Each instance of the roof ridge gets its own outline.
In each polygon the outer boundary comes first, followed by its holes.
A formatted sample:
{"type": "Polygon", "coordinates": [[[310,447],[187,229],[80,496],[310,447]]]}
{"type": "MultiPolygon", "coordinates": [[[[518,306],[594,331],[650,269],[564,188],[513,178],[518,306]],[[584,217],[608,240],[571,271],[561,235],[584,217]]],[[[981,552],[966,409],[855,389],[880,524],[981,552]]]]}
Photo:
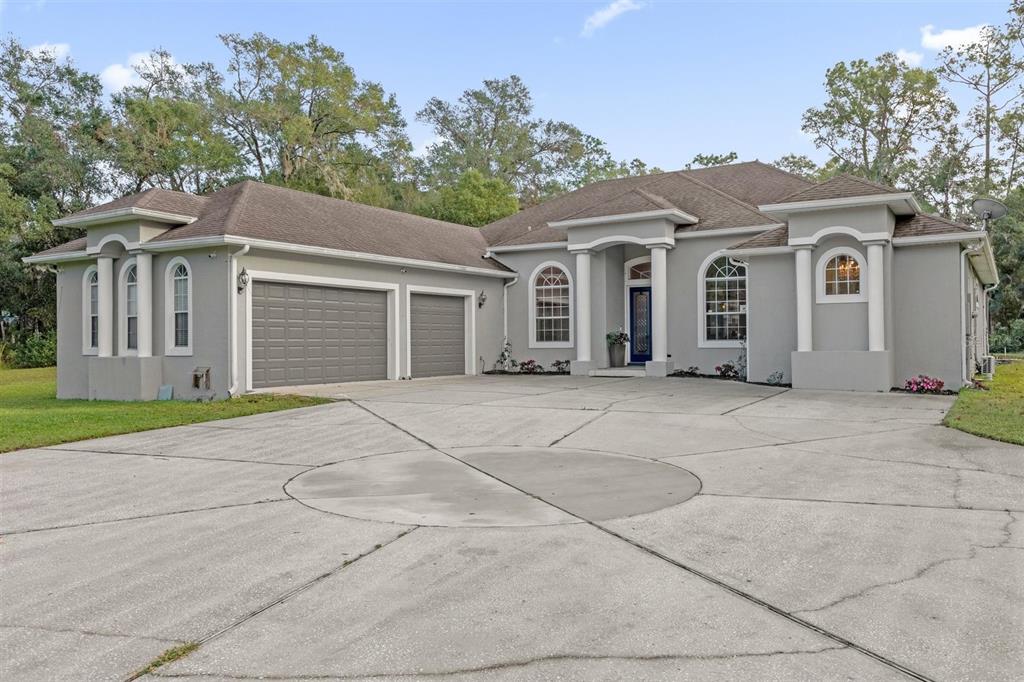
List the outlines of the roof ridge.
{"type": "MultiPolygon", "coordinates": [[[[559,222],[572,219],[576,215],[592,209],[597,206],[603,205],[620,198],[628,194],[633,193],[654,181],[653,178],[662,175],[669,175],[677,171],[674,171],[656,175],[644,176],[645,180],[635,187],[631,187],[626,190],[590,205],[582,208],[554,221],[546,221],[545,225],[551,222],[559,222]]],[[[626,178],[618,178],[619,181],[626,178]]],[[[643,195],[639,195],[646,199],[643,195]]],[[[577,189],[583,189],[582,187],[577,189]]]]}
{"type": "Polygon", "coordinates": [[[241,186],[224,220],[224,234],[229,234],[234,226],[246,194],[249,188],[254,181],[247,179],[238,184],[241,186]]]}
{"type": "Polygon", "coordinates": [[[809,188],[818,184],[817,182],[809,179],[796,173],[792,172],[769,163],[765,163],[756,158],[754,161],[747,163],[755,163],[776,172],[779,172],[804,182],[809,186],[804,189],[809,188]]]}
{"type": "Polygon", "coordinates": [[[678,171],[677,173],[686,180],[719,195],[732,202],[757,215],[770,221],[770,224],[779,224],[778,220],[768,215],[763,213],[755,206],[739,199],[723,191],[695,178],[685,175],[685,171],[678,171]]]}
{"type": "Polygon", "coordinates": [[[661,208],[670,210],[671,209],[682,210],[667,199],[662,196],[646,190],[642,186],[634,188],[633,192],[641,196],[651,202],[662,207],[661,208]]]}

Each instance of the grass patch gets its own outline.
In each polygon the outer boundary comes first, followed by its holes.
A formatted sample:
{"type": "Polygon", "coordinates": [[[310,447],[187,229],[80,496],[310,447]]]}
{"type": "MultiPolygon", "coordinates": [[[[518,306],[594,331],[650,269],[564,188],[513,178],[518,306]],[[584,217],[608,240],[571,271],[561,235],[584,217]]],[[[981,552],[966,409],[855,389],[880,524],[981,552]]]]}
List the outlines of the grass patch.
{"type": "Polygon", "coordinates": [[[966,388],[961,391],[956,402],[944,420],[945,425],[965,432],[995,440],[1024,445],[1024,361],[997,365],[993,381],[981,382],[988,390],[966,388]]]}
{"type": "Polygon", "coordinates": [[[190,654],[198,648],[199,644],[195,642],[189,642],[182,645],[168,649],[146,666],[133,674],[129,679],[134,680],[151,673],[160,667],[169,664],[190,654]]]}
{"type": "Polygon", "coordinates": [[[18,449],[51,445],[93,438],[249,415],[320,404],[331,401],[321,398],[273,394],[244,395],[228,400],[207,402],[165,401],[132,402],[75,400],[57,400],[56,395],[56,368],[36,369],[0,369],[0,453],[18,449]]]}

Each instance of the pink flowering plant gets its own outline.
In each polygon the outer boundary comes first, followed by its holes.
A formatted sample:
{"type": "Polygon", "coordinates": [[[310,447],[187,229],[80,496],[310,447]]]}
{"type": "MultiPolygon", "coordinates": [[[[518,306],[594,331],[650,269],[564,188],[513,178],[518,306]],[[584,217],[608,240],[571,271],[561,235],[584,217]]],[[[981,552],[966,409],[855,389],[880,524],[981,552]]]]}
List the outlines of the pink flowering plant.
{"type": "Polygon", "coordinates": [[[531,374],[542,373],[544,370],[543,366],[533,359],[528,359],[519,363],[519,371],[522,373],[531,374]]]}
{"type": "Polygon", "coordinates": [[[944,381],[924,375],[920,375],[906,380],[904,388],[908,391],[914,393],[940,393],[944,386],[944,381]]]}

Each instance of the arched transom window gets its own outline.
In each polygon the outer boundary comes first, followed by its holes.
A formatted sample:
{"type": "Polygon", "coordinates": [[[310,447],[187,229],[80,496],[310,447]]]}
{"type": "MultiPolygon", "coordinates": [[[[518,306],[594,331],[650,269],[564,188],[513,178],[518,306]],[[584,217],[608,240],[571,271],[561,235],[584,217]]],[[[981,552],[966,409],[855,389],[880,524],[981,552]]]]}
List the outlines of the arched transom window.
{"type": "Polygon", "coordinates": [[[829,296],[838,295],[857,295],[861,293],[861,281],[860,264],[853,256],[846,254],[840,254],[831,258],[826,265],[824,278],[825,294],[829,296]]]}
{"type": "Polygon", "coordinates": [[[703,318],[704,330],[703,341],[708,342],[734,345],[746,340],[747,322],[747,278],[746,267],[731,261],[727,256],[721,256],[708,264],[704,273],[703,284],[703,318]]]}
{"type": "Polygon", "coordinates": [[[536,344],[569,344],[571,340],[571,287],[569,277],[565,270],[556,265],[548,265],[541,268],[534,278],[533,286],[534,300],[534,324],[533,339],[536,344]]]}
{"type": "Polygon", "coordinates": [[[172,277],[173,290],[174,342],[174,347],[186,347],[190,344],[189,331],[189,273],[187,268],[182,262],[175,266],[172,277]]]}
{"type": "Polygon", "coordinates": [[[176,257],[169,262],[166,269],[165,298],[165,353],[169,355],[191,355],[194,330],[192,303],[193,297],[191,271],[188,261],[182,257],[176,257]]]}
{"type": "Polygon", "coordinates": [[[84,280],[85,288],[83,292],[84,325],[83,334],[83,353],[94,355],[98,348],[99,326],[99,281],[96,267],[90,267],[86,272],[84,280]]]}

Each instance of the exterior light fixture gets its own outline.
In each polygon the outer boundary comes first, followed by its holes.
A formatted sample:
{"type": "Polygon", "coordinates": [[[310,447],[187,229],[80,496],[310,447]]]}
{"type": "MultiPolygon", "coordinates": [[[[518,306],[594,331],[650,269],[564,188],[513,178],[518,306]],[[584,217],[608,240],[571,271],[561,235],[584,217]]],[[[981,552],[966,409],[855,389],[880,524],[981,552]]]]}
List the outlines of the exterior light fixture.
{"type": "Polygon", "coordinates": [[[237,276],[237,292],[240,294],[245,291],[250,281],[250,276],[244,266],[237,276]]]}
{"type": "Polygon", "coordinates": [[[478,297],[478,307],[481,308],[483,307],[487,299],[486,293],[482,289],[478,297]]]}

